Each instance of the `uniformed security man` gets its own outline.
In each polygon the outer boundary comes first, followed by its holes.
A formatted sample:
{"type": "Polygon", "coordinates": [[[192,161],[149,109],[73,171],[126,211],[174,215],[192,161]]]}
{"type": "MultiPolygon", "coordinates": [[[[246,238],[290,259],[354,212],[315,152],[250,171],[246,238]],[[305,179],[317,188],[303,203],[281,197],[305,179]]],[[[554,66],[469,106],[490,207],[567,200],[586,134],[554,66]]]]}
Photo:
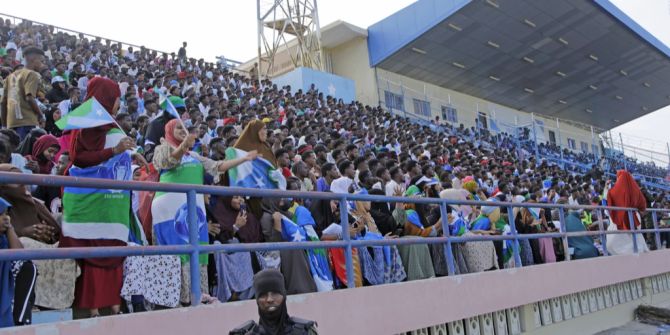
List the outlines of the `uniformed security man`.
{"type": "Polygon", "coordinates": [[[256,301],[258,306],[259,316],[259,322],[257,323],[251,320],[239,327],[230,331],[229,335],[317,335],[316,322],[289,316],[287,311],[285,282],[282,274],[277,270],[271,269],[267,269],[257,273],[254,277],[253,286],[256,293],[256,301]]]}

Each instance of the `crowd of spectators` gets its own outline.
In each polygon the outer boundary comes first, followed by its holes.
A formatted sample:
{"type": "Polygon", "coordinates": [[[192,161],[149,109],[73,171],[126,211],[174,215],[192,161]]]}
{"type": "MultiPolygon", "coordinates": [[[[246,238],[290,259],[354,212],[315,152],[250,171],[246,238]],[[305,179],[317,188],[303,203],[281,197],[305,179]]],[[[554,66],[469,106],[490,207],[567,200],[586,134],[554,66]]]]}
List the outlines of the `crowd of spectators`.
{"type": "MultiPolygon", "coordinates": [[[[460,236],[510,234],[512,224],[520,234],[597,229],[629,229],[628,218],[606,211],[568,210],[564,229],[560,227],[558,211],[538,208],[514,208],[514,222],[508,222],[507,209],[494,205],[498,202],[598,205],[603,203],[640,208],[669,208],[667,194],[658,190],[640,189],[625,171],[611,180],[596,166],[579,174],[533,156],[535,152],[509,134],[484,132],[444,122],[438,130],[359,102],[346,102],[312,88],[304,91],[259,80],[217,64],[187,57],[186,42],[177,53],[161,54],[142,47],[138,50],[103,40],[71,35],[25,21],[15,26],[6,21],[0,28],[3,89],[0,140],[0,171],[52,175],[71,175],[132,152],[132,180],[228,186],[230,170],[250,160],[262,157],[283,173],[289,190],[489,201],[489,206],[448,206],[448,227],[444,227],[439,206],[407,203],[353,202],[341,209],[338,202],[294,198],[276,199],[205,196],[197,199],[203,225],[202,243],[243,243],[342,239],[339,211],[347,211],[352,239],[414,238],[441,236],[443,229],[460,236]],[[55,123],[93,96],[115,119],[117,124],[64,132],[55,123]],[[231,159],[230,147],[248,152],[246,157],[231,159]],[[182,118],[179,122],[168,110],[167,98],[182,118]]],[[[191,304],[188,257],[167,255],[101,259],[1,262],[0,289],[13,291],[13,315],[0,315],[0,326],[30,324],[30,307],[47,309],[78,308],[85,316],[172,308],[191,304]],[[34,287],[25,284],[37,277],[34,287]]],[[[65,222],[89,208],[70,204],[60,188],[42,186],[0,185],[1,248],[54,248],[72,246],[156,245],[172,243],[158,207],[169,209],[175,227],[185,223],[179,209],[186,200],[170,194],[133,191],[127,207],[140,230],[120,238],[91,230],[85,238],[68,233],[65,222]]],[[[333,290],[347,286],[343,249],[217,254],[200,258],[203,303],[253,298],[252,276],[261,269],[278,268],[285,275],[288,294],[333,290]]],[[[448,275],[443,245],[418,244],[393,247],[354,248],[355,286],[367,286],[448,275]]],[[[569,238],[569,251],[557,240],[546,238],[520,241],[522,266],[562,261],[569,253],[574,260],[601,255],[600,241],[587,236],[569,238]]],[[[488,241],[453,244],[456,274],[484,271],[515,266],[510,242],[488,241]]],[[[564,159],[580,162],[593,158],[565,151],[564,159]]],[[[11,303],[10,294],[2,291],[1,312],[11,303]]],[[[556,155],[558,148],[542,145],[543,153],[556,155]]],[[[635,219],[636,224],[649,224],[648,214],[635,219]]]]}

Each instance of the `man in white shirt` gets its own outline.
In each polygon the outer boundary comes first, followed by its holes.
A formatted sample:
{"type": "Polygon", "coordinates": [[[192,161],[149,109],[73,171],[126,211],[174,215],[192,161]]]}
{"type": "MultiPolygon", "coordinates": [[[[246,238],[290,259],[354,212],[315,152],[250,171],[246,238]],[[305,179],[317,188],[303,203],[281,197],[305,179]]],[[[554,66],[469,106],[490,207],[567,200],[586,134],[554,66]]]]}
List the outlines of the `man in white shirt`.
{"type": "Polygon", "coordinates": [[[64,100],[59,103],[58,108],[63,116],[67,115],[72,109],[74,105],[80,103],[80,95],[81,93],[78,87],[70,87],[68,90],[69,99],[64,100]]]}
{"type": "Polygon", "coordinates": [[[400,191],[404,193],[405,190],[402,170],[398,167],[393,167],[389,172],[391,179],[385,186],[385,192],[386,196],[394,196],[397,190],[399,193],[400,191]]]}
{"type": "Polygon", "coordinates": [[[82,97],[84,97],[86,94],[88,82],[91,79],[95,76],[95,71],[92,69],[87,69],[86,74],[87,75],[80,78],[79,78],[77,87],[79,88],[82,97]]]}

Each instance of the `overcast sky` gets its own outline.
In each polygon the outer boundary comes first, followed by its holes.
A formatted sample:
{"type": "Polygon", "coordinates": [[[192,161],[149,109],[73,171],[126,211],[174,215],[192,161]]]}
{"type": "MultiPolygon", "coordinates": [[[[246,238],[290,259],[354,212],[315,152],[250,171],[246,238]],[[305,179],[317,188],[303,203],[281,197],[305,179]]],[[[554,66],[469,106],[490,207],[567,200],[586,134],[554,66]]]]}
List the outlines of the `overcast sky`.
{"type": "MultiPolygon", "coordinates": [[[[170,52],[177,51],[183,41],[188,41],[188,56],[213,60],[216,55],[223,55],[227,58],[244,62],[257,54],[256,0],[229,0],[217,1],[189,0],[184,2],[158,1],[117,0],[110,2],[76,0],[38,1],[8,1],[2,9],[4,13],[87,33],[170,52]]],[[[339,19],[365,28],[415,1],[413,0],[392,0],[374,1],[352,0],[318,0],[319,15],[322,26],[339,19]]],[[[670,45],[670,0],[610,0],[646,29],[667,45],[670,45]]],[[[670,140],[670,106],[623,125],[615,129],[627,135],[626,142],[638,141],[640,145],[651,146],[651,142],[632,138],[636,137],[654,139],[654,150],[666,152],[665,144],[670,140]]]]}

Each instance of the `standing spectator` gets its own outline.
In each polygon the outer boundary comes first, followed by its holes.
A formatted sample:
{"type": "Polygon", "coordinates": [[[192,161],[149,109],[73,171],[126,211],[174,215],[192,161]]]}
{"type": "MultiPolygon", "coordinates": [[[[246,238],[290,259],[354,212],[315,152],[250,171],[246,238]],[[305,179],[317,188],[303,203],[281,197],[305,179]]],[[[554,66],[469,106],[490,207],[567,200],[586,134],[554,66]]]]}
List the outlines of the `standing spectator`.
{"type": "Polygon", "coordinates": [[[40,49],[36,47],[27,47],[22,51],[26,61],[25,67],[10,74],[6,81],[2,102],[0,105],[1,109],[2,122],[6,127],[14,129],[22,139],[28,134],[30,130],[36,127],[43,116],[42,112],[39,107],[36,100],[41,78],[38,72],[44,65],[44,52],[40,49]]]}
{"type": "Polygon", "coordinates": [[[186,52],[187,42],[184,41],[181,48],[178,51],[178,59],[181,61],[185,61],[187,57],[186,52]]]}

